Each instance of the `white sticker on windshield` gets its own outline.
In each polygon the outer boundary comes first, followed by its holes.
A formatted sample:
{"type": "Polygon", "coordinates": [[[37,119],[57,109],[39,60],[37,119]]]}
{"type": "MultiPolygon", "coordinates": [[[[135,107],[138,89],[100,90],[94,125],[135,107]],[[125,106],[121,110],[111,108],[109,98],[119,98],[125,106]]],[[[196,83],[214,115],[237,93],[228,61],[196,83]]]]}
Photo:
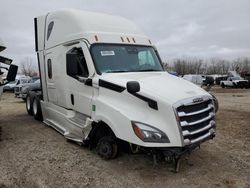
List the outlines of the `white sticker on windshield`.
{"type": "Polygon", "coordinates": [[[115,54],[115,52],[113,51],[101,51],[101,55],[104,56],[114,56],[115,54]]]}

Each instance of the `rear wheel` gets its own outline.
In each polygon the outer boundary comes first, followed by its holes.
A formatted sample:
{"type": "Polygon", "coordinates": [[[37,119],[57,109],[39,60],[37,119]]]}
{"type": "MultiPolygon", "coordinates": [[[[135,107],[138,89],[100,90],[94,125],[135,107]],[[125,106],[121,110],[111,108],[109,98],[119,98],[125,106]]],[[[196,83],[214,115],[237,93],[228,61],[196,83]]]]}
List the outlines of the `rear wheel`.
{"type": "Polygon", "coordinates": [[[26,109],[29,115],[33,115],[32,104],[31,96],[29,95],[27,95],[26,102],[26,109]]]}
{"type": "Polygon", "coordinates": [[[35,96],[32,104],[34,118],[37,120],[42,121],[43,119],[41,108],[40,100],[39,97],[35,96]]]}
{"type": "Polygon", "coordinates": [[[118,153],[118,145],[114,136],[105,136],[101,138],[98,142],[96,149],[99,156],[106,160],[112,159],[116,157],[117,157],[118,153]]]}
{"type": "Polygon", "coordinates": [[[221,84],[222,88],[226,88],[225,87],[224,83],[221,84]]]}

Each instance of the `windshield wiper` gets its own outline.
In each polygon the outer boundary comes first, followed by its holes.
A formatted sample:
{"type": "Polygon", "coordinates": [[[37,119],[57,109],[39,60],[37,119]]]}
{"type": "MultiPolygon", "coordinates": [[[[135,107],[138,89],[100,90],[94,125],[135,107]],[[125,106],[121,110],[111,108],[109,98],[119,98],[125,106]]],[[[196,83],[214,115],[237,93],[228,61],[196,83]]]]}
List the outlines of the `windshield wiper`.
{"type": "Polygon", "coordinates": [[[112,70],[104,72],[105,73],[116,73],[129,72],[126,70],[112,70]]]}
{"type": "Polygon", "coordinates": [[[110,70],[103,73],[115,73],[130,72],[151,72],[156,71],[160,71],[162,70],[149,69],[146,69],[142,70],[110,70]]]}
{"type": "Polygon", "coordinates": [[[146,69],[142,70],[136,70],[136,72],[149,72],[156,71],[160,71],[162,70],[149,69],[146,69]]]}

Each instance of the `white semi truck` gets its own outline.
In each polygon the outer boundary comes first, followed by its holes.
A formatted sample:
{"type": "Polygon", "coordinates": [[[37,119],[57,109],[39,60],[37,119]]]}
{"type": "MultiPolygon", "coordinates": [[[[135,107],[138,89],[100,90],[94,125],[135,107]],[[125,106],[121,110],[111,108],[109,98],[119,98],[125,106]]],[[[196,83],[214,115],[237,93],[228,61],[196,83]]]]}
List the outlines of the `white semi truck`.
{"type": "Polygon", "coordinates": [[[103,14],[74,10],[61,10],[34,18],[36,49],[39,65],[42,91],[30,92],[27,98],[26,105],[28,113],[33,115],[37,119],[54,128],[68,139],[96,147],[98,154],[105,159],[110,159],[116,157],[119,150],[119,142],[128,143],[135,148],[147,151],[153,155],[160,154],[166,157],[171,157],[177,162],[184,153],[189,153],[205,141],[211,139],[215,136],[215,109],[212,96],[201,88],[181,78],[171,75],[164,71],[160,57],[155,47],[150,40],[136,25],[124,18],[103,14]]]}

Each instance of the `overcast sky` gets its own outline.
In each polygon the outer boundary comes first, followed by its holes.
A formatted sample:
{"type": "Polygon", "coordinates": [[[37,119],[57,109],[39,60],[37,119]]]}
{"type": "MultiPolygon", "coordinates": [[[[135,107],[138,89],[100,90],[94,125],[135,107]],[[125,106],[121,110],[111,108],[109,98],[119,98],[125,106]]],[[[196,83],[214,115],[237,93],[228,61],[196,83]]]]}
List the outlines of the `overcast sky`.
{"type": "Polygon", "coordinates": [[[217,57],[231,59],[244,56],[250,57],[250,0],[137,0],[62,0],[0,0],[0,37],[8,47],[6,51],[0,53],[13,59],[17,65],[24,57],[31,56],[36,60],[34,49],[34,39],[33,18],[51,11],[66,8],[72,8],[106,13],[125,17],[133,21],[141,27],[158,49],[163,61],[184,56],[195,56],[203,58],[217,57]]]}

